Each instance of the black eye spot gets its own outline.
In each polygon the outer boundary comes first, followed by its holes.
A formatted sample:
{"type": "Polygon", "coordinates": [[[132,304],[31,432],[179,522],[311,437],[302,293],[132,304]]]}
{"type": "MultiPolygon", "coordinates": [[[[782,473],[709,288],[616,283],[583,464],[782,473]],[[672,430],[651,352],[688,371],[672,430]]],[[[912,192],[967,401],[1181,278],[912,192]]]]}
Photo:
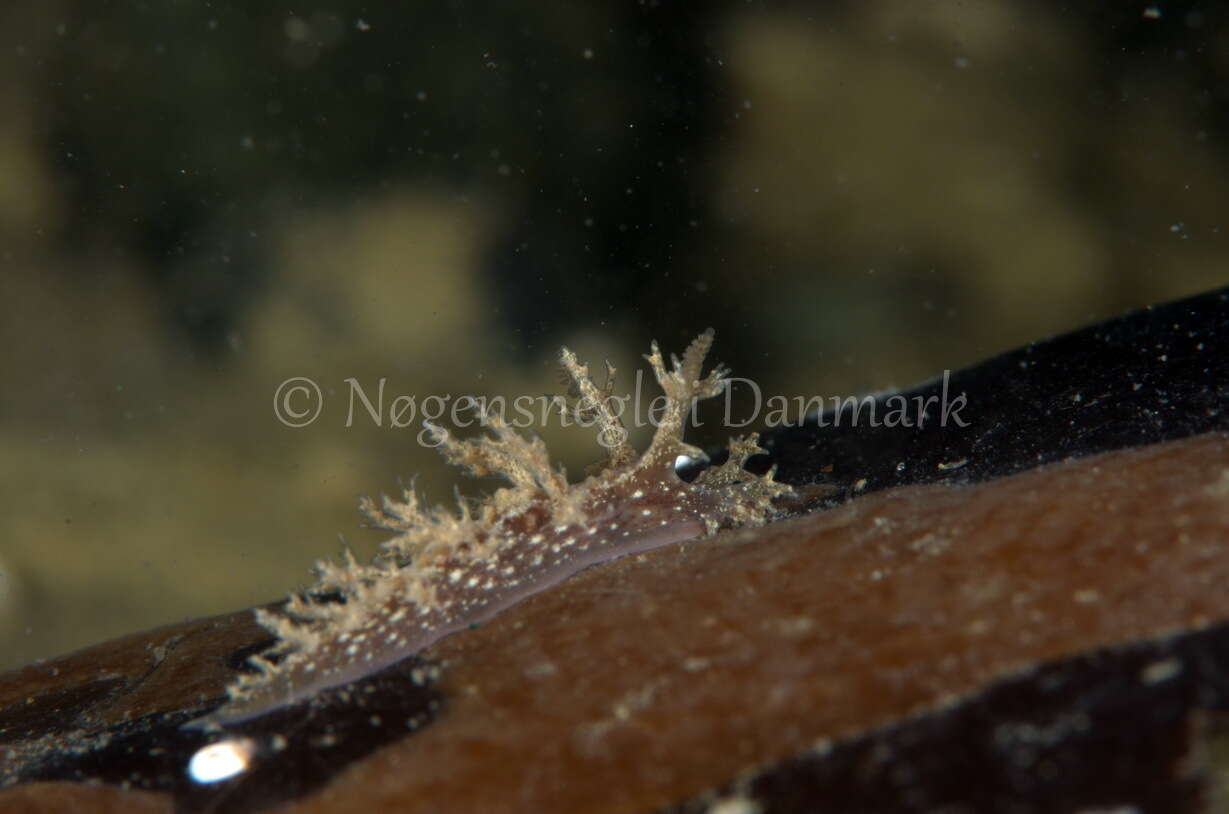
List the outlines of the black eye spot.
{"type": "Polygon", "coordinates": [[[705,469],[714,464],[719,464],[728,458],[728,451],[724,450],[714,456],[694,457],[686,455],[678,455],[674,464],[674,470],[677,476],[685,482],[692,483],[705,469]]]}

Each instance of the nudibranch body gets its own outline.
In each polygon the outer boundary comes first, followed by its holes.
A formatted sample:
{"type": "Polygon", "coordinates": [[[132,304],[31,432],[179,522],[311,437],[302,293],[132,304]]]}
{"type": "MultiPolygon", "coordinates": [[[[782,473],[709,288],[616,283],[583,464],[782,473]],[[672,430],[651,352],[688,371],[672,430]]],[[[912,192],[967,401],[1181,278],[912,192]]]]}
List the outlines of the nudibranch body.
{"type": "Polygon", "coordinates": [[[572,380],[580,413],[591,419],[610,455],[601,471],[576,484],[569,484],[562,470],[552,467],[542,441],[521,435],[495,415],[481,416],[495,435],[459,441],[440,428],[429,426],[446,458],[476,475],[499,475],[511,482],[476,508],[462,502],[459,512],[423,508],[413,490],[405,491],[401,500],[361,501],[360,508],[372,524],[394,533],[371,564],[322,562],[317,565],[318,582],[276,611],[257,611],[260,622],[280,639],[271,651],[251,659],[257,673],[242,676],[228,688],[229,700],[197,725],[222,725],[240,722],[306,698],[320,690],[346,684],[418,652],[447,635],[484,620],[598,562],[713,533],[724,526],[761,525],[772,511],[771,501],[792,491],[789,487],[741,469],[746,458],[760,451],[754,435],[730,441],[730,459],[686,483],[674,470],[678,455],[703,455],[681,438],[693,401],[719,395],[727,372],[719,368],[702,377],[702,362],[714,339],[711,329],[695,340],[668,371],[655,342],[647,357],[667,402],[647,451],[637,456],[610,401],[610,382],[600,390],[572,352],[563,348],[561,362],[572,380]]]}

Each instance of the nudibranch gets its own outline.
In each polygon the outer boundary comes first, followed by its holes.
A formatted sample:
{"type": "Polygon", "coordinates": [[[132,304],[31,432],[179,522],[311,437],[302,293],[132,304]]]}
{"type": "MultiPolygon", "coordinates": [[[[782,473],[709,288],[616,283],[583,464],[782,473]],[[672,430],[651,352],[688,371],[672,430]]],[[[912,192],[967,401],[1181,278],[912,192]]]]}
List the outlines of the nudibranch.
{"type": "Polygon", "coordinates": [[[578,414],[590,419],[609,455],[599,472],[571,485],[562,470],[551,466],[543,441],[522,435],[493,413],[480,416],[494,434],[461,441],[435,425],[427,426],[447,460],[475,475],[499,475],[511,483],[474,507],[462,501],[459,511],[423,507],[412,488],[399,499],[361,500],[360,509],[372,525],[393,533],[370,564],[359,564],[348,552],[342,563],[318,562],[318,583],[291,596],[282,609],[257,611],[259,622],[279,639],[272,649],[251,659],[256,672],[242,676],[228,688],[228,701],[195,725],[231,725],[305,699],[318,691],[346,684],[419,652],[447,635],[486,620],[524,598],[556,584],[584,568],[609,559],[711,534],[723,527],[761,525],[773,514],[773,500],[793,493],[790,487],[773,481],[773,472],[758,477],[741,468],[747,458],[761,451],[755,435],[731,440],[729,461],[703,470],[691,483],[678,476],[675,464],[679,456],[703,457],[702,450],[683,442],[683,432],[694,402],[721,394],[728,371],[718,367],[702,377],[702,364],[715,336],[711,329],[697,338],[667,371],[656,343],[646,357],[665,396],[665,406],[646,452],[636,455],[610,396],[614,370],[609,364],[606,388],[598,388],[574,354],[564,347],[560,360],[571,381],[578,414]]]}

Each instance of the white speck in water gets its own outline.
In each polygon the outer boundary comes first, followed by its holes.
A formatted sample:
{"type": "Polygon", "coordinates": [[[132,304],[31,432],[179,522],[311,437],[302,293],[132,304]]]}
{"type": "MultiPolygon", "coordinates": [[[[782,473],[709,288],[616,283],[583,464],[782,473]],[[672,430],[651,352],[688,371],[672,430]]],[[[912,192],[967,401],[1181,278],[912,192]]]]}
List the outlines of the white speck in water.
{"type": "Polygon", "coordinates": [[[297,42],[303,42],[309,39],[311,35],[311,28],[308,22],[296,16],[289,16],[283,23],[283,31],[286,37],[291,40],[297,42]]]}
{"type": "Polygon", "coordinates": [[[733,796],[719,798],[711,803],[707,810],[706,814],[760,814],[763,810],[762,806],[754,800],[740,793],[733,796]]]}
{"type": "Polygon", "coordinates": [[[1151,663],[1140,671],[1140,681],[1145,684],[1154,684],[1169,680],[1180,674],[1183,668],[1182,662],[1175,658],[1171,658],[1151,663]]]}

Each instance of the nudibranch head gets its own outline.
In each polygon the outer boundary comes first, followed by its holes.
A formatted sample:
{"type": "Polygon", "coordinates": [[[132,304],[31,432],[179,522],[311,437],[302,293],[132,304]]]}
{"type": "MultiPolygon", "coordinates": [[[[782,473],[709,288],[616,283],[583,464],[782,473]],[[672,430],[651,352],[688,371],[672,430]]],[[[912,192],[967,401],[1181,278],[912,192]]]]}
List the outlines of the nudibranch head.
{"type": "Polygon", "coordinates": [[[600,471],[573,485],[552,465],[542,440],[521,435],[493,413],[481,416],[494,435],[465,440],[455,439],[442,428],[428,425],[445,457],[474,475],[500,475],[510,483],[474,508],[462,501],[459,511],[424,507],[411,488],[398,499],[362,500],[359,508],[373,525],[393,533],[370,564],[360,564],[348,553],[340,564],[326,561],[317,564],[318,581],[275,611],[257,610],[259,621],[279,639],[274,648],[250,660],[257,672],[241,676],[228,689],[228,700],[196,726],[235,724],[302,700],[323,689],[346,684],[418,652],[447,635],[487,619],[515,603],[601,561],[711,534],[722,527],[760,525],[772,514],[772,501],[792,492],[769,474],[758,477],[741,468],[747,457],[760,452],[755,435],[731,440],[729,460],[686,482],[674,472],[678,456],[699,457],[703,452],[682,440],[692,403],[722,393],[726,371],[719,367],[702,376],[702,364],[714,338],[711,329],[697,338],[668,370],[655,342],[647,359],[667,399],[649,448],[639,455],[626,441],[627,433],[611,400],[612,367],[605,388],[598,388],[574,354],[564,347],[560,361],[571,379],[578,411],[592,422],[609,454],[600,471]]]}

